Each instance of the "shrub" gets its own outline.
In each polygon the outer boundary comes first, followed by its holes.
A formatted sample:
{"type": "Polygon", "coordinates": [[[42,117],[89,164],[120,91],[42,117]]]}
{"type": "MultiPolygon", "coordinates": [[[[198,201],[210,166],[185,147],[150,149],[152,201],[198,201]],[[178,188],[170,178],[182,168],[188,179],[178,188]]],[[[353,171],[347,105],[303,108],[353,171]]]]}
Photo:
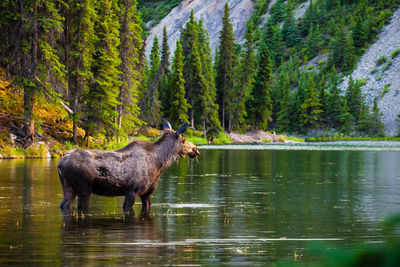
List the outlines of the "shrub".
{"type": "Polygon", "coordinates": [[[393,59],[399,55],[400,53],[400,47],[396,49],[392,52],[391,57],[393,59]]]}
{"type": "Polygon", "coordinates": [[[376,62],[377,67],[378,66],[382,65],[382,64],[387,62],[387,60],[386,56],[382,55],[383,56],[380,56],[376,62]]]}
{"type": "Polygon", "coordinates": [[[380,96],[381,100],[383,98],[385,94],[389,92],[391,84],[389,83],[385,85],[380,96]]]}

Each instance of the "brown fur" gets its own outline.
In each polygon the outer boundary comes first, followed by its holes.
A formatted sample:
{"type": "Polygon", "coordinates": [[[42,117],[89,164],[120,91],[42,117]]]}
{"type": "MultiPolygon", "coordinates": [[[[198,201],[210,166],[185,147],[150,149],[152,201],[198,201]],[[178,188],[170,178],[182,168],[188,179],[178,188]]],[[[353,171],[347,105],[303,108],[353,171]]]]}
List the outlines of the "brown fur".
{"type": "Polygon", "coordinates": [[[194,144],[187,142],[181,134],[186,129],[187,125],[183,130],[179,129],[176,133],[171,130],[166,131],[160,139],[153,143],[142,141],[135,141],[116,151],[87,150],[74,150],[67,153],[60,161],[58,165],[60,179],[64,195],[60,208],[65,212],[71,212],[74,199],[78,195],[78,213],[88,213],[89,201],[91,193],[104,196],[125,196],[125,201],[123,206],[124,212],[130,212],[137,196],[141,197],[143,209],[150,212],[152,195],[156,190],[160,176],[173,162],[188,155],[190,157],[194,157],[199,155],[198,149],[194,144]]]}

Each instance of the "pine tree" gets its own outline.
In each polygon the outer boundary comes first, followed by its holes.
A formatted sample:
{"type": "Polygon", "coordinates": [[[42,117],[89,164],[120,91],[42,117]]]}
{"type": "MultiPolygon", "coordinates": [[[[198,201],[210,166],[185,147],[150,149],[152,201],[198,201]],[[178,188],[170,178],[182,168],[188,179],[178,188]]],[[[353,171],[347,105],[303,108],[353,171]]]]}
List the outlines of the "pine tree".
{"type": "MultiPolygon", "coordinates": [[[[327,108],[326,106],[327,114],[327,118],[331,126],[335,128],[338,128],[340,123],[339,121],[339,117],[341,113],[342,99],[341,95],[340,94],[341,92],[339,88],[339,77],[334,66],[331,69],[331,77],[329,80],[328,87],[327,108]]],[[[347,102],[346,100],[346,104],[347,106],[347,102]]]]}
{"type": "Polygon", "coordinates": [[[378,106],[377,97],[375,97],[373,103],[371,118],[372,118],[371,122],[371,126],[370,131],[371,135],[378,136],[384,136],[384,125],[381,121],[381,118],[382,114],[379,109],[378,106]]]}
{"type": "Polygon", "coordinates": [[[121,133],[123,125],[127,133],[132,131],[134,127],[142,124],[142,121],[138,118],[139,114],[138,100],[139,92],[139,82],[141,78],[142,72],[140,68],[140,55],[143,43],[142,36],[141,20],[137,8],[136,0],[126,0],[120,3],[119,21],[120,23],[120,39],[119,54],[121,59],[121,63],[119,67],[121,84],[118,99],[120,103],[117,109],[118,113],[118,128],[121,133]]]}
{"type": "Polygon", "coordinates": [[[280,91],[281,89],[281,99],[280,103],[279,110],[277,113],[277,121],[278,131],[281,132],[288,132],[290,129],[290,122],[291,117],[290,114],[291,106],[290,95],[291,97],[290,91],[289,76],[287,72],[282,73],[282,81],[280,91]]]}
{"type": "Polygon", "coordinates": [[[318,25],[317,25],[314,30],[314,25],[311,25],[309,33],[305,42],[306,48],[306,52],[307,56],[311,59],[318,55],[319,51],[320,50],[322,46],[323,38],[320,29],[318,25]]]}
{"type": "Polygon", "coordinates": [[[352,76],[350,76],[348,84],[348,87],[346,91],[346,95],[347,103],[349,108],[349,112],[352,114],[356,121],[359,117],[360,116],[361,106],[363,101],[361,91],[361,85],[357,82],[353,80],[352,76]]]}
{"type": "Polygon", "coordinates": [[[169,97],[171,93],[169,90],[169,84],[170,74],[169,65],[170,65],[169,61],[170,55],[168,43],[168,37],[166,28],[164,25],[163,32],[163,38],[161,56],[161,63],[160,67],[161,69],[160,71],[162,76],[161,79],[159,87],[159,91],[161,104],[163,113],[166,117],[170,117],[169,113],[170,107],[170,101],[169,97]]]}
{"type": "Polygon", "coordinates": [[[338,119],[340,126],[339,130],[341,133],[348,134],[349,134],[354,131],[354,118],[350,112],[348,107],[346,98],[344,98],[342,103],[340,115],[339,114],[338,119]]]}
{"type": "Polygon", "coordinates": [[[195,100],[198,96],[193,89],[197,86],[195,78],[199,75],[193,72],[198,70],[198,66],[191,66],[196,63],[193,59],[193,49],[195,46],[198,47],[199,43],[198,37],[199,39],[198,26],[196,20],[195,21],[193,11],[192,9],[189,22],[186,23],[185,27],[182,31],[181,38],[182,49],[182,53],[184,58],[184,62],[183,73],[185,82],[186,98],[191,107],[190,112],[190,123],[192,127],[195,127],[195,109],[194,111],[195,103],[194,105],[195,100]]]}
{"type": "Polygon", "coordinates": [[[204,138],[206,138],[206,133],[211,138],[217,134],[222,131],[221,124],[218,117],[218,105],[215,103],[216,99],[216,95],[215,78],[214,72],[211,51],[209,43],[209,38],[207,29],[203,26],[203,22],[201,19],[198,24],[198,32],[199,50],[202,67],[203,74],[207,87],[207,93],[206,91],[207,98],[203,99],[206,101],[205,106],[207,106],[207,113],[199,117],[204,118],[202,127],[204,138]]]}
{"type": "Polygon", "coordinates": [[[287,8],[283,26],[282,31],[282,35],[284,40],[287,47],[291,47],[295,45],[302,40],[298,29],[296,23],[295,19],[293,15],[293,12],[291,8],[287,8]]]}
{"type": "Polygon", "coordinates": [[[321,109],[321,105],[317,96],[314,79],[311,74],[308,74],[308,79],[305,99],[303,103],[300,107],[300,115],[299,117],[303,132],[309,129],[318,129],[321,125],[321,115],[322,111],[321,109]]]}
{"type": "Polygon", "coordinates": [[[216,78],[217,98],[217,102],[219,106],[220,110],[220,115],[222,126],[225,130],[226,123],[230,124],[232,121],[232,112],[231,103],[233,83],[233,70],[234,64],[236,60],[234,54],[234,40],[233,27],[230,21],[229,14],[229,8],[228,3],[225,3],[224,15],[222,19],[222,29],[220,33],[220,40],[216,64],[216,78]]]}
{"type": "Polygon", "coordinates": [[[356,15],[356,24],[352,34],[353,41],[355,48],[361,48],[365,46],[366,42],[368,37],[363,24],[364,16],[360,15],[357,15],[357,12],[356,15]]]}
{"type": "Polygon", "coordinates": [[[161,75],[160,61],[159,48],[159,44],[157,36],[155,36],[152,47],[150,57],[150,66],[147,77],[147,86],[146,91],[143,102],[144,102],[144,108],[142,109],[141,118],[146,124],[153,127],[157,127],[161,120],[162,115],[161,112],[162,107],[159,98],[159,94],[158,87],[160,83],[161,75]]]}
{"type": "Polygon", "coordinates": [[[18,2],[12,1],[3,1],[1,11],[0,26],[2,41],[0,54],[2,62],[6,62],[7,66],[7,73],[11,75],[15,85],[23,89],[24,95],[24,113],[22,121],[22,131],[24,135],[21,140],[22,145],[26,147],[31,145],[35,134],[34,109],[35,101],[40,91],[53,98],[56,96],[52,87],[58,87],[65,88],[66,84],[65,75],[65,65],[61,63],[60,56],[60,51],[57,47],[57,37],[62,33],[62,22],[64,18],[60,14],[59,7],[54,0],[44,1],[37,1],[19,0],[18,2]]]}
{"type": "Polygon", "coordinates": [[[343,72],[347,73],[353,70],[356,63],[356,58],[357,60],[355,49],[353,42],[353,40],[351,36],[347,35],[346,38],[345,49],[345,53],[344,55],[342,68],[343,72]]]}
{"type": "Polygon", "coordinates": [[[121,71],[117,70],[121,63],[119,56],[118,46],[120,45],[119,32],[120,25],[117,15],[119,9],[115,1],[108,0],[98,3],[97,7],[98,11],[98,18],[95,22],[95,30],[97,34],[97,39],[95,44],[94,57],[92,67],[94,81],[90,84],[89,89],[85,97],[86,103],[85,110],[86,120],[84,126],[87,136],[99,132],[103,132],[108,138],[115,133],[116,126],[113,122],[115,117],[117,116],[116,107],[120,104],[117,98],[119,93],[119,87],[122,83],[118,80],[121,71]]]}
{"type": "Polygon", "coordinates": [[[267,129],[272,118],[272,103],[270,95],[271,91],[272,76],[271,63],[268,47],[264,44],[262,44],[259,51],[258,60],[258,66],[256,74],[254,86],[252,90],[251,95],[249,102],[248,118],[251,124],[253,129],[267,129]]]}
{"type": "Polygon", "coordinates": [[[87,0],[83,2],[76,0],[71,0],[68,7],[65,11],[64,41],[65,53],[65,63],[68,71],[67,76],[68,83],[69,101],[71,106],[73,126],[72,132],[74,145],[78,143],[77,134],[77,127],[82,115],[81,111],[82,101],[82,97],[88,89],[88,83],[92,76],[91,70],[92,54],[94,47],[95,32],[94,31],[94,18],[97,16],[94,4],[92,0],[87,0]]]}
{"type": "Polygon", "coordinates": [[[155,79],[156,77],[157,72],[160,66],[160,61],[159,44],[157,34],[154,38],[150,56],[150,71],[149,80],[151,81],[155,79]]]}
{"type": "Polygon", "coordinates": [[[234,109],[232,127],[238,129],[242,127],[245,121],[245,118],[247,114],[246,109],[246,103],[250,95],[252,85],[254,81],[255,72],[256,72],[255,66],[256,64],[254,54],[253,24],[249,23],[246,29],[244,49],[241,52],[239,58],[239,62],[234,70],[235,76],[233,100],[233,111],[234,109]]]}
{"type": "Polygon", "coordinates": [[[170,108],[169,112],[170,116],[170,120],[174,127],[178,127],[180,125],[185,122],[190,122],[187,114],[190,106],[187,102],[185,96],[185,91],[183,75],[183,62],[182,47],[178,39],[177,41],[175,53],[173,60],[172,72],[170,84],[170,89],[171,93],[170,100],[170,108]]]}

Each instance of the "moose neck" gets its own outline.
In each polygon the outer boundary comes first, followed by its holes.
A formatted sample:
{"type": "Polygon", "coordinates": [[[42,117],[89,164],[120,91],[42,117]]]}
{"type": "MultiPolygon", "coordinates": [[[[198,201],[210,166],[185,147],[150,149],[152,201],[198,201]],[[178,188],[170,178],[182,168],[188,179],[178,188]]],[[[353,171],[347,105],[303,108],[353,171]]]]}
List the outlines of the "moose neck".
{"type": "Polygon", "coordinates": [[[164,172],[166,169],[170,167],[173,162],[178,160],[179,158],[178,149],[176,145],[176,143],[170,141],[170,140],[166,140],[163,142],[158,143],[155,148],[156,156],[156,163],[158,170],[159,168],[160,173],[164,172]]]}

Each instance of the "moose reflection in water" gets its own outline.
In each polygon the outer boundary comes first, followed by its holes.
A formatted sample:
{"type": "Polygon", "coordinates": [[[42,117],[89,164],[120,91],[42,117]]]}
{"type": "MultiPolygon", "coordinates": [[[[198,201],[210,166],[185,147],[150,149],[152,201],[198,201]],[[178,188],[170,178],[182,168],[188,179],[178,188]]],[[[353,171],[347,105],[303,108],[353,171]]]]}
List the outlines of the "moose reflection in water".
{"type": "Polygon", "coordinates": [[[88,213],[89,202],[91,193],[103,196],[125,196],[123,207],[124,212],[134,213],[132,207],[137,196],[141,197],[144,212],[150,212],[151,207],[152,195],[156,190],[161,174],[175,161],[187,155],[192,158],[198,156],[199,152],[196,146],[192,143],[186,141],[182,135],[186,130],[189,124],[185,123],[175,132],[173,131],[169,121],[164,121],[164,133],[158,140],[153,143],[145,141],[135,141],[120,149],[115,151],[86,150],[74,150],[67,153],[60,161],[58,165],[59,175],[63,191],[63,198],[60,207],[64,213],[72,213],[72,205],[76,196],[78,196],[78,214],[84,213],[88,213]]]}

